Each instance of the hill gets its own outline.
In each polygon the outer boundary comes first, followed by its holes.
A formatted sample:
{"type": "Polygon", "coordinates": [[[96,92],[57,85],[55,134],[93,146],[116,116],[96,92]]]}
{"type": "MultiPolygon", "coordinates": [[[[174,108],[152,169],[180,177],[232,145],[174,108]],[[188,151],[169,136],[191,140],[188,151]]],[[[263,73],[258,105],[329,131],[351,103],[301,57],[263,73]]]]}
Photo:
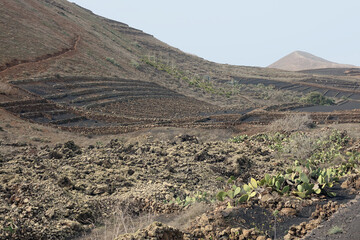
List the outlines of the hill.
{"type": "MultiPolygon", "coordinates": [[[[313,90],[334,96],[342,96],[356,99],[360,93],[356,90],[356,81],[345,76],[324,76],[266,68],[227,65],[214,63],[193,55],[185,53],[158,40],[151,35],[122,23],[101,17],[73,3],[63,0],[21,0],[17,1],[3,0],[1,4],[0,13],[3,17],[0,23],[0,51],[2,55],[0,62],[0,106],[9,112],[24,119],[61,128],[66,130],[97,133],[133,131],[140,128],[156,126],[193,126],[222,127],[230,125],[243,114],[253,109],[286,104],[298,104],[300,99],[313,90]]],[[[358,105],[350,104],[351,109],[358,105]]]]}
{"type": "MultiPolygon", "coordinates": [[[[182,122],[209,115],[227,112],[238,113],[246,109],[270,104],[263,97],[266,88],[251,86],[249,91],[244,92],[236,85],[237,78],[286,79],[289,73],[268,69],[217,64],[183,52],[158,40],[151,35],[122,23],[101,17],[73,3],[63,0],[23,0],[17,1],[3,0],[1,4],[0,13],[3,17],[0,23],[1,54],[0,65],[0,103],[3,108],[23,118],[44,124],[50,124],[67,128],[72,127],[105,127],[136,122],[142,125],[153,123],[161,119],[165,121],[172,119],[182,122]]],[[[273,94],[265,93],[272,98],[271,104],[289,101],[293,94],[280,94],[286,98],[278,98],[277,90],[273,94]]],[[[296,78],[301,78],[302,74],[291,74],[296,78]]]]}
{"type": "Polygon", "coordinates": [[[272,64],[267,67],[269,68],[273,68],[290,71],[296,71],[313,69],[332,68],[352,68],[356,66],[351,65],[335,63],[303,51],[295,51],[284,57],[272,64]]]}
{"type": "Polygon", "coordinates": [[[151,35],[131,27],[126,24],[104,18],[65,0],[40,0],[18,1],[3,0],[1,4],[0,14],[4,17],[0,23],[0,35],[1,43],[0,50],[2,54],[0,61],[0,71],[2,82],[6,80],[15,80],[46,77],[58,75],[63,76],[93,76],[130,78],[156,82],[172,89],[183,90],[184,86],[177,86],[184,84],[189,85],[187,81],[174,77],[168,72],[162,70],[159,62],[167,66],[162,66],[187,72],[187,76],[198,75],[202,77],[206,76],[214,80],[220,79],[225,80],[232,74],[243,76],[269,76],[277,71],[267,69],[247,67],[241,67],[217,64],[183,52],[158,40],[151,35]]]}

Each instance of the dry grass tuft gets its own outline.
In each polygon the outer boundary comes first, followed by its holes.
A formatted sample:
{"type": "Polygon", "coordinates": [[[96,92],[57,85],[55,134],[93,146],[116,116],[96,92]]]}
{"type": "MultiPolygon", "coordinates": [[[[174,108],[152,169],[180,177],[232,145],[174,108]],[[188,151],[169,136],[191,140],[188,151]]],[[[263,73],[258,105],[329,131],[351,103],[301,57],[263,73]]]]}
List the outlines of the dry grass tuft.
{"type": "Polygon", "coordinates": [[[103,221],[104,223],[99,227],[97,227],[89,234],[78,239],[81,240],[112,240],[122,234],[133,233],[140,229],[144,228],[150,224],[155,221],[155,216],[150,213],[145,213],[139,216],[135,216],[131,209],[130,204],[126,204],[121,206],[114,206],[112,213],[108,218],[103,221]]]}
{"type": "Polygon", "coordinates": [[[293,134],[289,137],[289,142],[285,143],[283,151],[286,153],[291,154],[292,157],[296,159],[304,160],[311,156],[318,147],[318,142],[329,138],[331,132],[327,131],[323,131],[319,132],[308,134],[297,133],[293,134]]]}
{"type": "Polygon", "coordinates": [[[134,212],[130,204],[122,204],[121,206],[117,206],[111,207],[112,213],[106,220],[100,221],[103,222],[99,227],[95,222],[94,224],[95,228],[88,234],[77,239],[80,240],[112,240],[119,236],[123,234],[134,233],[139,230],[145,228],[149,225],[155,221],[162,222],[170,226],[180,229],[185,229],[189,227],[191,222],[197,217],[209,210],[209,206],[203,203],[196,203],[198,202],[192,204],[185,210],[179,213],[174,214],[156,215],[149,213],[144,213],[138,216],[134,212]]]}
{"type": "Polygon", "coordinates": [[[157,219],[158,221],[162,221],[168,225],[179,229],[185,229],[189,227],[190,227],[191,222],[197,218],[195,217],[201,216],[201,215],[209,210],[209,206],[203,203],[198,202],[194,202],[196,203],[191,204],[189,208],[182,212],[178,214],[174,217],[170,219],[157,219]]]}
{"type": "Polygon", "coordinates": [[[314,124],[312,120],[309,115],[310,114],[292,114],[294,115],[289,115],[284,118],[276,120],[269,125],[269,131],[274,132],[284,131],[285,132],[291,132],[304,130],[315,127],[314,126],[314,124]]]}

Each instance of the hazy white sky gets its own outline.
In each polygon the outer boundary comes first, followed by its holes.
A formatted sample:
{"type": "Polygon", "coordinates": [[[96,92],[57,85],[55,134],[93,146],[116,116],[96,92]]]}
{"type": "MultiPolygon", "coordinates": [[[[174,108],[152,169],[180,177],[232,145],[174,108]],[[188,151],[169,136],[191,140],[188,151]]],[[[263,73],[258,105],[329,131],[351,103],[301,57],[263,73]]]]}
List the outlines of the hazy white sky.
{"type": "Polygon", "coordinates": [[[296,50],[305,51],[334,62],[352,64],[360,66],[360,0],[354,0],[223,0],[185,0],[179,1],[163,0],[70,0],[102,16],[122,22],[153,35],[160,40],[189,53],[195,54],[208,60],[220,63],[253,66],[267,66],[284,56],[296,50]]]}

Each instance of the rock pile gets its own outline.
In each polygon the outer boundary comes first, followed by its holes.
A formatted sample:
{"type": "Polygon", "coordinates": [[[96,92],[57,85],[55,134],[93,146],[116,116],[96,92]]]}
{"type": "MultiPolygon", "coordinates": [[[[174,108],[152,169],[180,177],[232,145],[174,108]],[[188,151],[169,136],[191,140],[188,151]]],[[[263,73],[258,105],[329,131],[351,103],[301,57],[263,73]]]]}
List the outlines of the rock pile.
{"type": "Polygon", "coordinates": [[[322,205],[318,205],[316,206],[316,210],[311,214],[312,219],[308,222],[303,222],[297,226],[293,226],[289,229],[288,234],[283,238],[286,240],[295,239],[299,239],[303,237],[309,232],[314,229],[323,221],[325,221],[331,216],[339,209],[340,205],[339,205],[335,202],[330,201],[326,204],[322,205]]]}
{"type": "Polygon", "coordinates": [[[7,231],[0,231],[0,238],[39,239],[46,237],[55,239],[74,237],[90,229],[93,223],[103,220],[114,206],[133,203],[132,213],[137,214],[142,212],[161,213],[170,213],[179,211],[179,205],[168,203],[176,198],[183,199],[197,192],[204,191],[211,193],[216,192],[224,183],[217,181],[220,177],[225,179],[233,175],[247,180],[249,176],[255,176],[278,169],[269,161],[270,152],[266,150],[266,146],[255,146],[249,143],[213,142],[201,143],[196,137],[183,135],[171,141],[160,141],[148,143],[123,143],[115,138],[108,144],[99,144],[85,148],[80,148],[72,141],[57,145],[53,147],[45,146],[38,148],[26,145],[16,147],[14,154],[6,154],[1,157],[0,186],[0,226],[7,231]]]}

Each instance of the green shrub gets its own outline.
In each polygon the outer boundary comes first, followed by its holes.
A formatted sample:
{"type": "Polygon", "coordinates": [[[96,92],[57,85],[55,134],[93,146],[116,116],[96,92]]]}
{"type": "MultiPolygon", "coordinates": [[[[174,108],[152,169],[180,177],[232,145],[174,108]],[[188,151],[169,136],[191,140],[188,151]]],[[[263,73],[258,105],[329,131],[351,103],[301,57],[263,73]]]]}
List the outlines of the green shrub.
{"type": "Polygon", "coordinates": [[[303,100],[305,103],[317,105],[334,105],[335,103],[333,99],[326,97],[320,93],[318,92],[312,92],[308,94],[307,94],[305,98],[303,98],[303,100]]]}
{"type": "Polygon", "coordinates": [[[244,141],[248,139],[248,135],[244,134],[246,135],[241,135],[234,137],[230,139],[230,142],[237,143],[243,142],[244,141]]]}

